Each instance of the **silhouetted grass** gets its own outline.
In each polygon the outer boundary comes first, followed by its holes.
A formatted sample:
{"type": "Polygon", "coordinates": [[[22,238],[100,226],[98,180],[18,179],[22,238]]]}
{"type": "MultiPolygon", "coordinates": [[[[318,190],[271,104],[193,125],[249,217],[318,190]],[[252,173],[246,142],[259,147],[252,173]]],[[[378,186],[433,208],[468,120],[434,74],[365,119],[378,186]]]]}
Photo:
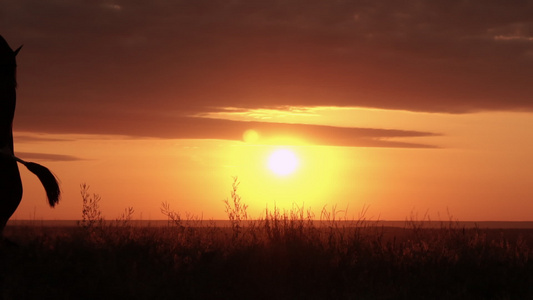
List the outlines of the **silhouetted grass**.
{"type": "MultiPolygon", "coordinates": [[[[226,202],[228,214],[233,213],[229,227],[223,227],[189,216],[183,218],[166,204],[161,207],[170,222],[167,227],[132,227],[128,222],[134,209],[127,209],[122,217],[113,222],[92,222],[88,219],[76,227],[53,228],[45,227],[6,227],[6,236],[19,245],[1,248],[0,276],[3,280],[3,299],[531,299],[533,295],[533,230],[463,228],[453,222],[444,223],[440,228],[424,228],[423,223],[409,221],[404,228],[370,226],[361,219],[350,221],[334,219],[338,212],[323,210],[319,223],[310,212],[296,206],[290,211],[266,210],[262,219],[248,220],[243,203],[234,206],[236,197],[226,202]]],[[[99,214],[92,211],[95,218],[100,218],[99,214]]]]}
{"type": "Polygon", "coordinates": [[[7,228],[7,236],[18,243],[18,247],[3,248],[1,274],[4,279],[4,299],[93,299],[100,298],[161,299],[354,299],[422,299],[433,298],[456,299],[525,299],[533,295],[533,264],[531,260],[532,231],[466,229],[453,227],[435,229],[389,228],[377,227],[315,226],[309,219],[293,219],[286,215],[269,214],[263,219],[240,228],[238,237],[231,227],[225,228],[207,224],[202,227],[184,226],[180,227],[144,228],[110,225],[90,228],[7,228]]]}

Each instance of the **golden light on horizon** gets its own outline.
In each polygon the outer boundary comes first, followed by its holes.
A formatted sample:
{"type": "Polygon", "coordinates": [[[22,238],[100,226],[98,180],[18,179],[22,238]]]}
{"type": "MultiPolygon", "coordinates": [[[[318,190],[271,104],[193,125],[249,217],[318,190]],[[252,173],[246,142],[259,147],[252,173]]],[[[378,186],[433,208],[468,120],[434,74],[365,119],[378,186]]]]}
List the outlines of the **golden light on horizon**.
{"type": "MultiPolygon", "coordinates": [[[[139,219],[161,219],[159,204],[166,200],[177,210],[216,219],[226,218],[219,200],[227,197],[233,176],[240,178],[239,194],[248,205],[250,216],[261,216],[266,206],[290,210],[293,204],[302,205],[313,210],[318,218],[323,205],[349,206],[350,215],[356,214],[362,204],[371,206],[367,218],[400,219],[415,210],[431,209],[432,216],[446,213],[448,208],[459,220],[487,220],[491,219],[524,220],[531,217],[526,213],[531,204],[528,190],[531,180],[531,168],[523,168],[532,162],[530,153],[533,145],[529,142],[531,117],[530,113],[483,113],[468,115],[453,115],[380,111],[365,111],[343,109],[338,111],[340,119],[347,119],[346,113],[361,115],[365,112],[373,116],[369,127],[375,127],[380,123],[389,128],[395,120],[404,128],[414,129],[420,127],[432,132],[444,132],[450,134],[435,138],[444,149],[412,149],[316,146],[289,134],[283,136],[265,134],[258,128],[253,128],[259,136],[259,141],[248,143],[242,141],[179,139],[158,140],[150,139],[132,139],[119,136],[71,135],[48,134],[44,140],[42,135],[17,131],[16,148],[20,154],[31,153],[38,149],[39,153],[54,153],[73,156],[74,160],[53,160],[38,157],[34,158],[53,170],[62,181],[64,200],[53,210],[46,206],[41,185],[34,176],[21,169],[24,187],[24,199],[12,219],[77,219],[80,215],[79,183],[86,183],[103,198],[102,209],[109,220],[121,214],[125,207],[134,207],[139,219]],[[294,173],[282,176],[271,171],[268,165],[269,157],[278,149],[290,149],[300,161],[294,173]],[[482,197],[499,209],[480,210],[468,200],[474,197],[482,197]],[[497,201],[510,196],[516,198],[515,205],[524,208],[518,211],[497,201]],[[495,180],[493,187],[489,192],[485,186],[495,180]],[[499,124],[507,124],[504,129],[499,124]]],[[[333,109],[327,117],[334,119],[333,109]]],[[[351,118],[358,122],[361,118],[351,118]]]]}

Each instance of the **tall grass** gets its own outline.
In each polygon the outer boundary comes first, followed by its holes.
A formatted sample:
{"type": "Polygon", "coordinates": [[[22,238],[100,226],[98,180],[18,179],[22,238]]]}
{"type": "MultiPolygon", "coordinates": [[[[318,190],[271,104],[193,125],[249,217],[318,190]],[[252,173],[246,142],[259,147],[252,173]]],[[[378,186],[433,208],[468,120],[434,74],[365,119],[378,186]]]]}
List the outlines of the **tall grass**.
{"type": "Polygon", "coordinates": [[[101,226],[104,220],[103,215],[100,209],[99,203],[101,199],[100,195],[96,194],[97,193],[90,194],[89,190],[90,186],[84,183],[80,185],[80,192],[82,200],[82,218],[79,224],[86,229],[90,229],[94,227],[99,225],[101,226]]]}
{"type": "MultiPolygon", "coordinates": [[[[318,221],[307,207],[294,205],[291,210],[266,209],[260,219],[249,220],[244,202],[238,194],[238,182],[235,178],[229,199],[224,202],[230,226],[222,227],[188,214],[176,213],[167,202],[162,204],[161,211],[169,220],[168,227],[135,227],[127,225],[134,209],[126,209],[123,216],[114,222],[103,222],[95,201],[83,200],[94,207],[85,209],[79,226],[75,228],[43,228],[30,234],[24,233],[27,228],[6,227],[6,234],[20,245],[16,248],[1,248],[0,274],[4,277],[3,294],[5,299],[112,299],[392,299],[529,299],[533,297],[533,268],[532,253],[533,231],[465,228],[452,221],[443,223],[440,228],[426,228],[423,223],[410,219],[402,229],[372,225],[364,220],[365,208],[357,220],[347,220],[345,211],[324,207],[318,221]]],[[[85,190],[81,198],[93,197],[85,190]]]]}

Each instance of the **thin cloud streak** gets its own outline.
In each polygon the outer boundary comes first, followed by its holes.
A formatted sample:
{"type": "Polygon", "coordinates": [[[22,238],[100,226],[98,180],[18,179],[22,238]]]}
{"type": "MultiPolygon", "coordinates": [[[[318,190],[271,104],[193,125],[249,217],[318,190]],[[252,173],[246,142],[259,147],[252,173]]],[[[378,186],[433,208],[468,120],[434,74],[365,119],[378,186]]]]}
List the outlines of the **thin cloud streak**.
{"type": "MultiPolygon", "coordinates": [[[[160,115],[139,112],[128,117],[113,119],[111,115],[92,119],[86,119],[82,122],[77,121],[77,117],[70,116],[70,125],[67,129],[44,114],[38,121],[42,124],[39,131],[54,134],[69,133],[94,134],[106,134],[121,135],[133,137],[145,137],[175,139],[215,139],[240,141],[244,132],[250,129],[256,130],[263,138],[267,139],[281,137],[291,137],[301,139],[310,144],[355,147],[385,147],[436,148],[432,145],[421,144],[392,140],[420,137],[428,137],[439,136],[440,134],[428,132],[385,129],[359,128],[340,127],[319,125],[258,122],[229,120],[197,117],[186,117],[168,114],[160,115]]],[[[31,129],[31,125],[26,128],[23,124],[18,126],[19,130],[27,131],[31,129]]],[[[29,123],[22,116],[20,124],[29,123]]]]}
{"type": "Polygon", "coordinates": [[[50,154],[46,153],[23,152],[16,152],[15,155],[25,160],[46,161],[54,161],[67,162],[84,160],[84,159],[69,155],[50,154]]]}
{"type": "Polygon", "coordinates": [[[15,144],[24,143],[47,142],[62,142],[71,141],[74,139],[56,138],[51,138],[47,136],[40,135],[40,136],[21,134],[15,134],[14,138],[15,144]]]}

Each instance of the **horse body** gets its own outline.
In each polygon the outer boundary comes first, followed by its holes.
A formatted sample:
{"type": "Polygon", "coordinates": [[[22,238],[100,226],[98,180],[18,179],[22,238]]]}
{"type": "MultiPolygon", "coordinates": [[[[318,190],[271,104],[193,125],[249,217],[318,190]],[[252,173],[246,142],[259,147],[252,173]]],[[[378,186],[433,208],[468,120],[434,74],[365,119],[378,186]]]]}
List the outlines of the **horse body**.
{"type": "Polygon", "coordinates": [[[16,62],[15,58],[16,54],[9,46],[5,40],[1,37],[0,42],[0,148],[3,155],[0,156],[0,234],[8,220],[15,211],[20,203],[22,198],[22,184],[18,167],[17,162],[9,157],[14,155],[14,151],[12,127],[16,103],[16,80],[15,78],[16,62]]]}
{"type": "Polygon", "coordinates": [[[14,51],[9,46],[3,37],[0,35],[0,237],[8,220],[13,214],[21,202],[23,190],[22,184],[17,162],[24,164],[29,170],[39,177],[45,188],[50,205],[53,206],[58,202],[60,193],[59,187],[56,178],[49,170],[42,166],[34,163],[24,161],[14,156],[13,133],[13,121],[15,112],[16,100],[16,56],[21,47],[14,51]]]}

